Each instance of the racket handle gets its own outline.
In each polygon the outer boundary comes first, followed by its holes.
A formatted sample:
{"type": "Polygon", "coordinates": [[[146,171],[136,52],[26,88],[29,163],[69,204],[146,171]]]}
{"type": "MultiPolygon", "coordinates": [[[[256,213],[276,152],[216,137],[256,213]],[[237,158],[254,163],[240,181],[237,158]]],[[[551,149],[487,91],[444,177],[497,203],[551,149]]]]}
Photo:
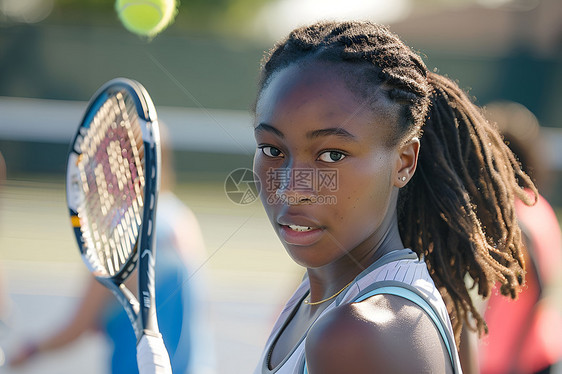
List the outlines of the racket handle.
{"type": "Polygon", "coordinates": [[[139,374],[172,374],[171,366],[168,354],[161,336],[159,333],[158,336],[144,334],[137,345],[137,361],[139,372],[139,374]]]}

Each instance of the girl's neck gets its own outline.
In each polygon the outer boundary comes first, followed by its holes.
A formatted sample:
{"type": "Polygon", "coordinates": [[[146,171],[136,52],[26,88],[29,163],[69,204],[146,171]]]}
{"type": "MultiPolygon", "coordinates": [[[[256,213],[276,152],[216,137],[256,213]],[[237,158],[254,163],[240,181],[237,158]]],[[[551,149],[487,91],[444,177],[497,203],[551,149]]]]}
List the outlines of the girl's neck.
{"type": "Polygon", "coordinates": [[[307,269],[310,285],[310,295],[309,299],[312,301],[322,300],[336,293],[372,264],[387,253],[405,248],[400,237],[396,217],[392,217],[391,222],[378,238],[372,238],[362,243],[357,247],[336,261],[321,268],[311,269],[307,269]]]}

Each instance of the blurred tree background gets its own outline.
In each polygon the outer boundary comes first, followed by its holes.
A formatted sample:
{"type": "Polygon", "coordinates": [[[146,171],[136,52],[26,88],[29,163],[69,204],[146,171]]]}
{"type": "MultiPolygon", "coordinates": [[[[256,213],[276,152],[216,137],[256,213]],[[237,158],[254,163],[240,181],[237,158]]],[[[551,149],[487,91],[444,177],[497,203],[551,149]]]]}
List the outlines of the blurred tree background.
{"type": "Polygon", "coordinates": [[[551,104],[562,99],[558,86],[562,83],[561,63],[562,47],[562,2],[555,0],[375,0],[369,2],[328,0],[184,0],[179,3],[179,12],[173,25],[149,44],[123,29],[114,10],[114,0],[0,0],[0,95],[75,100],[86,100],[99,83],[111,75],[122,74],[142,79],[156,95],[156,101],[164,105],[198,106],[182,98],[166,83],[167,91],[162,83],[166,78],[155,72],[165,70],[180,83],[191,89],[201,105],[208,108],[248,109],[253,99],[256,76],[260,58],[278,36],[267,32],[271,25],[306,19],[316,13],[319,18],[332,17],[338,14],[367,18],[390,25],[408,43],[425,55],[429,66],[458,79],[462,87],[467,88],[483,104],[500,97],[520,102],[536,113],[543,126],[560,127],[557,105],[551,104]],[[548,44],[540,49],[537,43],[548,44]]]}
{"type": "MultiPolygon", "coordinates": [[[[260,7],[271,0],[184,0],[179,3],[179,10],[174,27],[178,32],[187,32],[193,35],[229,35],[240,36],[245,24],[259,11],[260,7]]],[[[47,21],[68,24],[97,26],[101,25],[112,26],[120,26],[114,11],[115,0],[58,0],[47,21]]]]}

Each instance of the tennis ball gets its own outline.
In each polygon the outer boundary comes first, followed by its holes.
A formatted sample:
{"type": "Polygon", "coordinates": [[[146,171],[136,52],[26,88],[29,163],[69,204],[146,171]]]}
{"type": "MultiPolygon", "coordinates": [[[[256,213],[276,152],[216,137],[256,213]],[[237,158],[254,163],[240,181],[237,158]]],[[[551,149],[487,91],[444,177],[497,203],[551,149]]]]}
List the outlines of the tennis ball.
{"type": "Polygon", "coordinates": [[[152,38],[162,31],[172,23],[177,12],[177,0],[117,0],[115,4],[115,8],[119,17],[125,28],[134,33],[145,37],[152,38]]]}

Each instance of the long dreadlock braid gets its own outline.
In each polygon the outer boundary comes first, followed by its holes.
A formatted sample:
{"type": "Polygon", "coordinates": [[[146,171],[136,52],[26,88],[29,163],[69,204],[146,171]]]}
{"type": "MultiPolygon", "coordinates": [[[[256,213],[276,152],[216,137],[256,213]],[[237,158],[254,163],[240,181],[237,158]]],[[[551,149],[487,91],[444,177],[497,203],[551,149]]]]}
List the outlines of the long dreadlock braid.
{"type": "Polygon", "coordinates": [[[433,278],[445,298],[453,304],[454,309],[451,315],[457,341],[463,321],[468,322],[468,311],[474,316],[478,331],[485,330],[485,323],[472,303],[465,284],[465,277],[468,273],[478,287],[478,293],[485,297],[489,296],[493,283],[500,282],[502,294],[515,298],[518,290],[523,281],[524,265],[520,230],[515,216],[514,201],[515,195],[528,204],[533,203],[520,187],[519,182],[537,192],[530,179],[521,169],[513,154],[507,147],[496,130],[458,87],[448,79],[430,72],[427,78],[433,87],[431,106],[424,126],[417,171],[407,187],[401,191],[402,209],[399,213],[399,228],[405,244],[424,254],[433,278]]]}
{"type": "Polygon", "coordinates": [[[295,30],[284,40],[273,48],[263,61],[259,92],[266,86],[274,73],[292,64],[303,62],[309,59],[340,63],[348,68],[349,87],[368,99],[380,87],[386,91],[390,99],[402,106],[401,120],[389,142],[394,145],[418,135],[421,143],[417,171],[406,187],[400,190],[398,214],[400,234],[405,245],[424,257],[433,279],[448,304],[457,342],[464,322],[468,323],[470,314],[474,317],[476,329],[481,332],[486,329],[485,323],[473,304],[465,282],[466,274],[470,275],[480,295],[487,297],[494,283],[500,282],[502,294],[514,297],[523,281],[524,269],[521,235],[515,215],[514,202],[515,195],[528,204],[533,203],[521,187],[528,187],[537,192],[530,179],[523,171],[495,128],[485,119],[480,111],[457,85],[447,78],[428,71],[421,58],[385,27],[367,22],[323,22],[295,30]]]}

